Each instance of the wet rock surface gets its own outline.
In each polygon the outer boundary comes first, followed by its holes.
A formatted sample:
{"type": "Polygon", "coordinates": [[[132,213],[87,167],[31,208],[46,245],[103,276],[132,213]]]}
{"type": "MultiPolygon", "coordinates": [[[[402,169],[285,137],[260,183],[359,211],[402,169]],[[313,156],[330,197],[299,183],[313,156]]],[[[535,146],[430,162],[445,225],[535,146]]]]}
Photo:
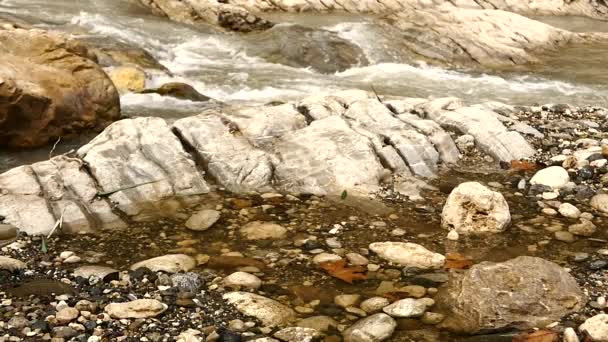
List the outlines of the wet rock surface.
{"type": "Polygon", "coordinates": [[[91,58],[90,54],[85,46],[61,34],[31,29],[4,29],[0,30],[0,41],[3,47],[0,59],[0,146],[5,147],[31,148],[44,145],[49,141],[90,130],[99,131],[120,117],[120,107],[118,94],[111,81],[103,71],[91,58]]]}
{"type": "Polygon", "coordinates": [[[445,287],[441,289],[436,299],[439,310],[446,310],[446,319],[442,322],[443,327],[457,331],[471,333],[512,327],[522,329],[542,327],[570,313],[579,311],[586,303],[586,298],[575,279],[559,266],[543,259],[531,257],[520,257],[501,263],[479,263],[463,274],[455,275],[445,287]]]}

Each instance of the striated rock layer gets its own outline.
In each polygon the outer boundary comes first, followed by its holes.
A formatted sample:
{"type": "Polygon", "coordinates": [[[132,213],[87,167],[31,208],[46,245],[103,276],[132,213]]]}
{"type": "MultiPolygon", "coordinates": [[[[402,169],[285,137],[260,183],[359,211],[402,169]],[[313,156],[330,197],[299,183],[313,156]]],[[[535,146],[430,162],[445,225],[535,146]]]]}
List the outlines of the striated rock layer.
{"type": "Polygon", "coordinates": [[[459,99],[450,98],[433,100],[415,99],[395,99],[385,102],[363,91],[351,90],[327,96],[316,96],[278,106],[226,107],[208,110],[199,115],[178,120],[171,124],[160,118],[148,117],[122,120],[113,124],[88,144],[79,149],[74,157],[62,156],[31,165],[18,167],[0,175],[0,215],[6,217],[5,221],[33,234],[47,234],[61,217],[66,232],[94,231],[98,229],[125,227],[124,218],[140,220],[171,213],[177,208],[188,205],[203,195],[219,187],[238,193],[248,192],[285,191],[295,193],[338,194],[345,190],[352,194],[366,194],[376,191],[393,175],[434,178],[441,168],[458,162],[459,154],[453,139],[461,134],[470,134],[476,139],[479,148],[500,162],[531,157],[535,152],[521,134],[507,129],[499,119],[502,115],[483,106],[466,107],[459,99]]]}

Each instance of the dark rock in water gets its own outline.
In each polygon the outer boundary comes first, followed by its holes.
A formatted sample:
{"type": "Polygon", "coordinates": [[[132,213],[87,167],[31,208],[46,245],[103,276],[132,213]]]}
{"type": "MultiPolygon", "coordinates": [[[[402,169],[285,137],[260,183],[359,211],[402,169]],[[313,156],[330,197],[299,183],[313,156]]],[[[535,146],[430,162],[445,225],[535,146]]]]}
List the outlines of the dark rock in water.
{"type": "Polygon", "coordinates": [[[592,270],[600,270],[606,268],[608,265],[608,260],[596,260],[589,263],[589,268],[592,270]]]}
{"type": "Polygon", "coordinates": [[[130,276],[132,280],[139,281],[144,280],[142,279],[147,278],[149,281],[154,282],[157,280],[157,276],[155,273],[148,269],[144,267],[141,267],[131,272],[130,276]]]}
{"type": "Polygon", "coordinates": [[[44,333],[49,331],[49,327],[47,322],[42,319],[41,320],[37,320],[32,323],[31,325],[31,329],[34,330],[39,330],[39,331],[44,333]]]}
{"type": "Polygon", "coordinates": [[[233,268],[252,266],[262,270],[266,269],[266,264],[262,261],[250,258],[233,256],[212,256],[206,265],[212,269],[235,269],[233,268]]]}
{"type": "Polygon", "coordinates": [[[222,330],[224,331],[220,331],[219,336],[220,334],[219,341],[222,342],[240,342],[242,339],[240,334],[229,330],[222,330]]]}
{"type": "Polygon", "coordinates": [[[83,324],[86,330],[88,331],[92,331],[97,327],[97,323],[96,322],[91,320],[92,321],[87,321],[83,324]]]}
{"type": "Polygon", "coordinates": [[[275,25],[271,22],[262,18],[256,16],[244,14],[239,12],[221,11],[218,15],[218,24],[222,27],[231,31],[247,33],[254,31],[267,30],[275,25]]]}
{"type": "Polygon", "coordinates": [[[308,240],[302,245],[303,249],[308,251],[318,249],[323,247],[321,243],[317,241],[313,240],[308,240]]]}
{"type": "Polygon", "coordinates": [[[577,198],[580,199],[588,199],[594,196],[595,195],[595,191],[589,187],[587,186],[582,185],[578,185],[575,189],[575,193],[577,198]]]}
{"type": "Polygon", "coordinates": [[[278,25],[266,31],[249,35],[250,43],[246,48],[248,54],[259,56],[272,63],[284,64],[292,67],[303,68],[309,67],[323,73],[333,73],[343,71],[357,65],[366,65],[368,62],[363,51],[357,45],[339,37],[335,32],[309,28],[297,25],[278,25]]]}
{"type": "Polygon", "coordinates": [[[594,174],[594,171],[592,167],[590,166],[584,166],[584,167],[580,169],[577,171],[577,175],[578,179],[583,180],[587,180],[593,178],[594,174]]]}
{"type": "Polygon", "coordinates": [[[8,295],[14,297],[26,298],[32,295],[40,297],[48,297],[65,294],[71,295],[75,295],[76,291],[70,286],[57,280],[32,280],[13,288],[7,290],[8,295]]]}
{"type": "Polygon", "coordinates": [[[156,93],[163,96],[168,96],[184,100],[188,100],[198,102],[206,102],[212,99],[200,93],[194,88],[188,84],[176,82],[171,83],[167,83],[156,89],[148,89],[141,92],[144,93],[156,93]]]}
{"type": "Polygon", "coordinates": [[[168,69],[161,64],[147,51],[137,46],[129,44],[105,36],[103,37],[81,37],[76,39],[88,48],[89,52],[95,56],[99,64],[104,67],[109,67],[125,65],[136,65],[145,69],[153,69],[168,72],[168,69]]]}
{"type": "Polygon", "coordinates": [[[598,160],[604,159],[604,156],[600,153],[595,153],[591,155],[586,159],[590,162],[598,160]]]}
{"type": "Polygon", "coordinates": [[[437,304],[435,310],[446,315],[446,319],[441,323],[440,327],[457,332],[474,334],[509,329],[528,329],[538,327],[544,327],[551,322],[558,321],[564,316],[582,309],[586,303],[586,297],[574,278],[559,265],[543,259],[534,257],[523,256],[501,263],[485,262],[475,265],[463,273],[452,273],[450,281],[442,287],[435,298],[437,304]]]}

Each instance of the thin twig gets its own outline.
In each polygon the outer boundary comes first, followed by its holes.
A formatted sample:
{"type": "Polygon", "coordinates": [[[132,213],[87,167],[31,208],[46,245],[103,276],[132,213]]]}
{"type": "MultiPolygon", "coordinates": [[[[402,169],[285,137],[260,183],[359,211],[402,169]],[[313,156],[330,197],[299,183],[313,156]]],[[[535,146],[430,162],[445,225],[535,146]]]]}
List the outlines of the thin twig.
{"type": "Polygon", "coordinates": [[[135,188],[141,186],[160,182],[166,179],[159,179],[161,180],[156,180],[142,183],[128,186],[114,190],[103,192],[99,192],[98,191],[97,196],[101,197],[104,196],[108,196],[118,192],[135,188]]]}
{"type": "Polygon", "coordinates": [[[47,239],[49,239],[58,228],[61,229],[63,224],[64,215],[67,208],[68,207],[64,207],[63,211],[59,219],[58,219],[50,233],[48,234],[47,239]]]}
{"type": "Polygon", "coordinates": [[[61,137],[60,136],[54,144],[52,148],[49,153],[49,160],[52,159],[52,156],[57,146],[60,142],[61,141],[61,137]]]}

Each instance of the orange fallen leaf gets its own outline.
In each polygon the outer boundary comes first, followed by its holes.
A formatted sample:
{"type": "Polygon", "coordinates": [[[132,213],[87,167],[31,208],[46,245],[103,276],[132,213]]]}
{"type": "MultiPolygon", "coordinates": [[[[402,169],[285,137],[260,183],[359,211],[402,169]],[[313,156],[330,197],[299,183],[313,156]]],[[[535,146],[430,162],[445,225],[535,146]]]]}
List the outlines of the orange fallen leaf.
{"type": "Polygon", "coordinates": [[[347,260],[343,259],[338,261],[332,262],[325,262],[320,264],[319,266],[326,271],[333,277],[340,279],[348,283],[352,284],[356,280],[367,280],[367,275],[365,274],[366,268],[362,266],[358,266],[346,267],[347,260]]]}
{"type": "Polygon", "coordinates": [[[513,338],[512,342],[558,342],[559,338],[558,333],[548,330],[538,330],[530,333],[526,332],[518,335],[513,338]]]}
{"type": "Polygon", "coordinates": [[[510,171],[517,172],[522,171],[526,172],[527,171],[535,171],[539,168],[537,163],[528,161],[512,160],[510,164],[510,171]]]}
{"type": "Polygon", "coordinates": [[[473,261],[458,253],[448,253],[446,256],[446,261],[444,267],[446,269],[466,269],[472,266],[473,265],[473,261]]]}

